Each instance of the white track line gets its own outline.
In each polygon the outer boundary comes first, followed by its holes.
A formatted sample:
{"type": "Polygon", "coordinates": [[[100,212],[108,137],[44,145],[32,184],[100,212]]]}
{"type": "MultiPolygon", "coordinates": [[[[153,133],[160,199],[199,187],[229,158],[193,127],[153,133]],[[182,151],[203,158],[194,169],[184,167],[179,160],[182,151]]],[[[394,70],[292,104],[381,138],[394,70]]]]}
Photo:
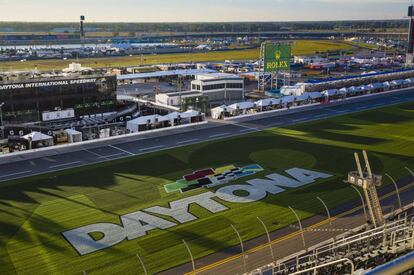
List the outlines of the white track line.
{"type": "Polygon", "coordinates": [[[107,156],[104,156],[100,154],[94,152],[87,149],[83,150],[86,151],[86,152],[98,157],[98,158],[102,158],[107,159],[107,156]]]}
{"type": "Polygon", "coordinates": [[[26,171],[19,172],[3,175],[1,175],[0,178],[6,178],[8,177],[20,175],[30,173],[32,172],[32,170],[28,170],[26,171]]]}
{"type": "Polygon", "coordinates": [[[49,168],[56,168],[64,166],[69,166],[74,164],[78,164],[82,162],[83,161],[74,161],[76,162],[65,163],[57,165],[50,166],[49,168]]]}
{"type": "Polygon", "coordinates": [[[158,149],[164,147],[164,145],[160,145],[158,146],[150,147],[141,149],[140,151],[139,149],[140,152],[153,150],[158,149]]]}
{"type": "Polygon", "coordinates": [[[209,136],[209,138],[216,138],[226,136],[230,134],[228,133],[221,133],[223,134],[218,134],[209,136]]]}
{"type": "Polygon", "coordinates": [[[136,155],[128,151],[122,149],[113,145],[108,145],[108,147],[112,148],[125,153],[134,156],[132,155],[136,155]]]}
{"type": "Polygon", "coordinates": [[[190,143],[200,140],[198,139],[192,139],[188,140],[176,142],[177,145],[188,143],[190,143]]]}
{"type": "Polygon", "coordinates": [[[247,129],[242,129],[239,131],[240,133],[247,132],[253,132],[260,131],[252,128],[251,129],[249,128],[245,128],[247,129]]]}

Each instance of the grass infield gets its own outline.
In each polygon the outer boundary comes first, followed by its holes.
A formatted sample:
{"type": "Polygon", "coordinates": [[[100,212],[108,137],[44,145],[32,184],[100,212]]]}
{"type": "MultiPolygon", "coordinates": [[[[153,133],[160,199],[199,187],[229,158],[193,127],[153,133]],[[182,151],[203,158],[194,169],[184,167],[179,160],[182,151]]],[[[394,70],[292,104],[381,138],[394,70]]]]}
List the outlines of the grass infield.
{"type": "MultiPolygon", "coordinates": [[[[37,66],[38,70],[42,71],[51,70],[59,70],[66,67],[73,62],[80,62],[83,66],[96,68],[111,67],[139,66],[144,65],[177,63],[186,62],[223,62],[226,60],[254,60],[258,59],[260,53],[259,49],[248,49],[244,50],[235,50],[216,52],[177,54],[169,54],[151,55],[135,56],[94,58],[59,60],[38,60],[22,62],[16,61],[2,62],[0,66],[0,71],[23,70],[32,70],[37,66]]],[[[310,55],[316,52],[320,52],[344,50],[352,50],[356,45],[339,41],[309,40],[300,40],[295,42],[292,51],[292,55],[310,55]]]]}
{"type": "Polygon", "coordinates": [[[25,179],[1,183],[0,188],[0,274],[80,274],[84,269],[90,274],[134,274],[140,271],[139,263],[135,256],[136,252],[143,258],[150,273],[158,272],[188,262],[188,256],[181,240],[186,240],[197,258],[236,244],[238,240],[229,224],[234,224],[240,231],[243,239],[247,240],[263,234],[263,228],[257,223],[256,216],[261,217],[271,231],[294,223],[294,218],[287,208],[288,204],[298,210],[302,219],[325,211],[315,197],[320,196],[332,207],[357,198],[356,194],[343,180],[348,171],[355,169],[353,154],[355,150],[365,149],[369,151],[372,167],[375,172],[388,173],[398,178],[408,175],[403,166],[414,166],[414,102],[401,105],[369,111],[283,128],[277,128],[247,135],[178,148],[96,165],[25,179]],[[81,257],[62,236],[60,232],[90,224],[104,222],[119,223],[119,216],[157,205],[166,207],[169,202],[205,192],[199,189],[182,194],[178,192],[167,193],[163,187],[198,169],[223,167],[229,165],[246,166],[255,163],[259,164],[265,171],[230,183],[234,184],[255,178],[261,178],[274,172],[284,174],[283,170],[296,167],[320,171],[335,175],[331,178],[275,195],[269,195],[262,201],[245,204],[235,204],[217,200],[230,209],[215,215],[196,205],[190,206],[190,212],[197,216],[198,220],[164,230],[153,230],[147,236],[131,241],[124,241],[113,247],[81,257]]]}

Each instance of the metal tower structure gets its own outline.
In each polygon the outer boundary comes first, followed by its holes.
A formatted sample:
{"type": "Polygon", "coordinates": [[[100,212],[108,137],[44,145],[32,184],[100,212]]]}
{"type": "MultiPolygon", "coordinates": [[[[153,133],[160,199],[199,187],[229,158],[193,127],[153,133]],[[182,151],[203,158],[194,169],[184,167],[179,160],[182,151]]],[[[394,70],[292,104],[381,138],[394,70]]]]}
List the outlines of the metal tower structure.
{"type": "Polygon", "coordinates": [[[258,90],[264,92],[266,91],[266,87],[270,84],[271,89],[273,89],[273,80],[274,78],[273,73],[266,73],[265,70],[265,52],[266,42],[265,42],[261,44],[260,52],[259,67],[259,73],[258,90]]]}
{"type": "MultiPolygon", "coordinates": [[[[270,72],[266,72],[265,67],[265,62],[266,64],[265,58],[266,44],[273,44],[270,42],[263,42],[261,45],[260,52],[259,67],[258,90],[262,92],[266,92],[266,88],[270,88],[270,90],[273,90],[274,88],[278,89],[279,73],[282,71],[270,72]]],[[[288,73],[288,77],[284,76],[283,81],[284,79],[284,84],[285,86],[287,82],[288,83],[290,84],[291,75],[290,77],[290,70],[288,73]]],[[[277,43],[275,44],[282,45],[292,45],[292,42],[288,41],[290,42],[277,43]]]]}
{"type": "Polygon", "coordinates": [[[348,182],[359,187],[362,187],[364,191],[366,202],[369,211],[372,224],[376,227],[380,226],[384,224],[384,219],[382,210],[376,187],[382,186],[382,175],[373,174],[370,165],[366,151],[363,151],[363,156],[365,161],[365,165],[364,169],[362,168],[358,153],[355,153],[355,158],[358,171],[353,171],[348,174],[348,182]]]}
{"type": "Polygon", "coordinates": [[[408,9],[409,24],[408,41],[408,47],[406,57],[406,64],[407,66],[411,66],[413,64],[414,54],[414,7],[412,4],[408,9]]]}
{"type": "Polygon", "coordinates": [[[85,18],[85,17],[86,16],[82,15],[80,17],[80,38],[83,45],[85,38],[84,24],[85,18]]]}

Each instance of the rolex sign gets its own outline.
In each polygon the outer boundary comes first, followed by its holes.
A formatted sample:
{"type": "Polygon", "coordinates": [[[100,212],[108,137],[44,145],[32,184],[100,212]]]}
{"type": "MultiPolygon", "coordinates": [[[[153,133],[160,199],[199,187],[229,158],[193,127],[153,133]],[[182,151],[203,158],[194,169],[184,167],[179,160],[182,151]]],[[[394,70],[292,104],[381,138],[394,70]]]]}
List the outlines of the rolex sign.
{"type": "Polygon", "coordinates": [[[290,70],[291,54],[291,47],[292,46],[288,45],[266,44],[264,52],[264,68],[265,72],[269,72],[288,71],[290,70]]]}

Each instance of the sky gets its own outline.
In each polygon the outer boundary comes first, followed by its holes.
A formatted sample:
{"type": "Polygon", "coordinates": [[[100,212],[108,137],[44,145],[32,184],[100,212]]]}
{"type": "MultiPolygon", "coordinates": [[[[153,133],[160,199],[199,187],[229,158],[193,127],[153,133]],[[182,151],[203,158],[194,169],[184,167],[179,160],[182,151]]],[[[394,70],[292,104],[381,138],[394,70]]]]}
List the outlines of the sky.
{"type": "Polygon", "coordinates": [[[379,19],[400,19],[405,17],[410,0],[0,0],[0,21],[39,21],[62,22],[73,22],[78,20],[80,14],[85,14],[88,22],[208,22],[247,21],[303,21],[336,20],[379,19]]]}

